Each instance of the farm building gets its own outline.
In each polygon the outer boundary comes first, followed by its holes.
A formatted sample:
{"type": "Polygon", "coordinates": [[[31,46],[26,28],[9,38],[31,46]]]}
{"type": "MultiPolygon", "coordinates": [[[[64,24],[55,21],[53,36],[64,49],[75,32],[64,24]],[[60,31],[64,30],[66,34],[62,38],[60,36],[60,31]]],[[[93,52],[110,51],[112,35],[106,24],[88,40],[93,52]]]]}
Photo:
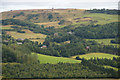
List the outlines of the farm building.
{"type": "Polygon", "coordinates": [[[66,32],[69,34],[73,34],[73,32],[66,32]]]}
{"type": "Polygon", "coordinates": [[[7,40],[3,40],[4,45],[5,44],[8,44],[9,41],[7,40]]]}
{"type": "Polygon", "coordinates": [[[8,43],[10,41],[6,40],[3,40],[3,42],[8,43]]]}
{"type": "Polygon", "coordinates": [[[24,41],[24,39],[23,38],[19,38],[15,41],[24,41]]]}
{"type": "Polygon", "coordinates": [[[86,45],[86,49],[89,49],[91,47],[87,46],[86,45]]]}
{"type": "Polygon", "coordinates": [[[19,45],[23,44],[21,42],[17,42],[18,46],[19,45]]]}
{"type": "Polygon", "coordinates": [[[40,48],[48,48],[46,47],[48,46],[44,45],[40,48]]]}
{"type": "Polygon", "coordinates": [[[54,33],[54,36],[58,36],[58,33],[54,33]]]}
{"type": "Polygon", "coordinates": [[[21,45],[23,43],[21,42],[17,42],[18,45],[21,45]]]}

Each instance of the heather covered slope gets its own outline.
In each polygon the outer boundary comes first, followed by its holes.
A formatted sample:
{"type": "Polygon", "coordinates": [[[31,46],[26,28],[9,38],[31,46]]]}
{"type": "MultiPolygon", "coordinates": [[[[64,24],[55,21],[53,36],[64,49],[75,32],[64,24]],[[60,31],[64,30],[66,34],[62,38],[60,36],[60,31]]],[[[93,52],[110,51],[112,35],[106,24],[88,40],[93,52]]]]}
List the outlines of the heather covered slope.
{"type": "Polygon", "coordinates": [[[13,11],[3,12],[2,14],[2,18],[3,20],[8,19],[12,19],[10,18],[16,19],[30,21],[37,24],[41,25],[45,25],[45,27],[54,26],[57,28],[60,27],[67,25],[71,25],[71,24],[76,26],[76,27],[80,25],[88,25],[92,23],[93,24],[105,24],[113,22],[117,22],[118,20],[118,15],[114,14],[110,14],[96,13],[91,13],[84,11],[86,10],[80,9],[53,9],[55,10],[49,9],[37,9],[35,10],[19,10],[13,11]]]}

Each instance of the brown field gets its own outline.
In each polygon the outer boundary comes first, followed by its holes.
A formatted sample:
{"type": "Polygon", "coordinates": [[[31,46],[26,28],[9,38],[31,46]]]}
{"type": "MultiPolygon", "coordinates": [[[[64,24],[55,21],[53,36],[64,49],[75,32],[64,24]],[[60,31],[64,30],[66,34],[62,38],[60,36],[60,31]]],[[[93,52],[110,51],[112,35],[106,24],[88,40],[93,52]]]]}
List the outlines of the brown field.
{"type": "Polygon", "coordinates": [[[39,23],[34,23],[40,25],[44,25],[44,27],[50,27],[54,26],[55,28],[59,28],[57,27],[61,25],[57,24],[60,22],[58,21],[56,22],[51,22],[39,23]]]}
{"type": "Polygon", "coordinates": [[[42,39],[29,39],[32,41],[36,42],[37,41],[39,43],[44,44],[42,43],[46,40],[42,39]]]}
{"type": "Polygon", "coordinates": [[[32,31],[28,30],[22,30],[26,32],[27,33],[20,33],[13,31],[7,31],[7,35],[8,34],[15,38],[15,39],[20,38],[24,38],[22,39],[28,38],[26,39],[33,38],[46,38],[46,35],[38,33],[33,33],[32,31]]]}
{"type": "Polygon", "coordinates": [[[8,34],[15,38],[16,39],[21,38],[25,39],[29,39],[33,41],[35,41],[34,39],[38,38],[40,39],[36,40],[37,41],[43,43],[47,35],[42,34],[38,33],[33,33],[32,31],[28,30],[22,30],[26,32],[27,33],[20,33],[13,31],[7,31],[7,35],[8,34]]]}
{"type": "Polygon", "coordinates": [[[14,29],[12,28],[10,27],[12,26],[16,26],[14,25],[2,25],[2,29],[14,29]]]}
{"type": "Polygon", "coordinates": [[[20,27],[22,26],[14,25],[2,25],[2,29],[14,29],[12,28],[10,27],[12,26],[16,26],[20,27]]]}
{"type": "Polygon", "coordinates": [[[69,21],[73,23],[77,23],[76,22],[74,19],[74,18],[81,17],[82,17],[85,10],[81,9],[54,9],[52,12],[52,9],[33,9],[29,10],[18,10],[12,11],[2,12],[2,18],[3,20],[6,19],[14,18],[12,17],[16,14],[19,14],[20,12],[24,12],[25,15],[23,16],[24,15],[17,16],[13,19],[18,19],[23,20],[27,19],[27,15],[30,14],[39,14],[41,15],[37,17],[39,19],[36,19],[36,17],[33,17],[30,21],[35,22],[33,23],[38,23],[39,24],[40,22],[40,26],[42,24],[46,25],[46,27],[53,26],[59,26],[58,23],[59,21],[64,19],[65,21],[69,21]],[[49,21],[47,17],[48,16],[47,13],[54,13],[52,14],[54,17],[53,19],[52,22],[49,21]],[[57,17],[61,17],[60,20],[57,20],[56,16],[57,17]],[[48,22],[47,24],[45,23],[48,22]]]}
{"type": "MultiPolygon", "coordinates": [[[[49,9],[38,9],[22,10],[18,10],[12,11],[2,12],[2,19],[7,19],[14,18],[12,17],[16,14],[19,14],[20,12],[24,12],[24,17],[23,15],[17,16],[13,19],[27,20],[27,15],[30,14],[40,14],[40,15],[36,17],[32,17],[32,19],[30,19],[30,21],[41,25],[45,25],[45,27],[54,26],[55,26],[55,28],[59,27],[58,23],[59,21],[64,19],[66,22],[71,22],[73,26],[74,24],[76,27],[82,24],[83,25],[87,25],[91,24],[91,22],[92,20],[94,24],[104,24],[112,22],[118,22],[118,15],[101,14],[99,13],[85,13],[85,9],[74,9],[70,8],[72,9],[53,9],[55,10],[49,9]],[[52,13],[53,17],[52,21],[49,20],[47,16],[48,16],[48,13],[52,13]],[[60,18],[58,21],[57,17],[61,17],[60,18]],[[81,19],[76,19],[76,18],[80,18],[81,19]]],[[[68,23],[67,23],[61,26],[69,25],[68,23]]]]}

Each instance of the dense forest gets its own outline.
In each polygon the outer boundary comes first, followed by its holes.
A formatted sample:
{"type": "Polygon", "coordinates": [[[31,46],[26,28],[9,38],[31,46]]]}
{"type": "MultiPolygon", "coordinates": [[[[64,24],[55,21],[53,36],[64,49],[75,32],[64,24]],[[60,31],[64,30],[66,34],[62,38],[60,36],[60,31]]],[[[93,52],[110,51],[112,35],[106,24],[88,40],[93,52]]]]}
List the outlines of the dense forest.
{"type": "MultiPolygon", "coordinates": [[[[83,59],[81,63],[77,64],[79,63],[74,64],[66,63],[50,64],[39,64],[39,62],[28,64],[20,64],[10,65],[12,64],[3,65],[3,75],[11,78],[37,78],[35,79],[40,78],[111,78],[115,77],[113,78],[118,78],[118,72],[112,69],[108,69],[103,67],[97,64],[102,64],[100,63],[95,64],[95,61],[100,61],[98,60],[85,60],[83,59]]],[[[106,63],[108,64],[111,64],[106,62],[108,62],[110,61],[105,59],[106,63]]]]}
{"type": "Polygon", "coordinates": [[[109,38],[113,38],[117,37],[118,31],[118,23],[109,23],[111,24],[102,25],[104,26],[98,25],[89,25],[86,27],[82,27],[75,29],[75,35],[83,38],[97,39],[109,38]]]}

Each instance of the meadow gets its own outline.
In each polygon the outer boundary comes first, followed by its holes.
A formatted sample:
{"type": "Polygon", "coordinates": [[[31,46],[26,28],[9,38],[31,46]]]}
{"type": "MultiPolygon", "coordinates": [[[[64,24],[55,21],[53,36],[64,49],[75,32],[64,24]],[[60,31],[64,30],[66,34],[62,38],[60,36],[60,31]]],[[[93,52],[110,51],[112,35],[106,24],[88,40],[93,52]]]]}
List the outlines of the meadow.
{"type": "MultiPolygon", "coordinates": [[[[58,57],[50,56],[41,54],[31,53],[35,55],[36,54],[38,58],[38,59],[40,62],[40,63],[44,64],[42,63],[46,64],[44,63],[56,64],[60,62],[65,63],[81,63],[81,60],[77,60],[73,59],[77,56],[73,56],[72,58],[58,57]]],[[[80,58],[90,59],[91,58],[102,58],[113,59],[113,57],[118,57],[118,56],[104,53],[88,53],[90,54],[83,55],[79,55],[80,58]]],[[[104,65],[100,65],[106,68],[111,68],[117,71],[118,71],[118,68],[110,66],[104,65]]]]}
{"type": "Polygon", "coordinates": [[[76,20],[79,22],[71,24],[75,26],[75,27],[79,27],[80,25],[83,26],[81,25],[86,25],[86,26],[91,24],[98,25],[96,24],[102,25],[107,24],[113,22],[118,22],[118,15],[111,15],[107,14],[95,13],[88,13],[84,14],[82,17],[78,17],[81,19],[76,20]]]}
{"type": "Polygon", "coordinates": [[[118,71],[118,68],[110,66],[106,66],[105,64],[104,68],[111,68],[117,71],[118,71]]]}
{"type": "Polygon", "coordinates": [[[70,59],[72,58],[59,57],[49,56],[47,55],[32,53],[35,54],[38,56],[38,61],[39,59],[40,63],[48,63],[55,64],[60,62],[65,63],[81,63],[81,61],[80,60],[70,59]]]}
{"type": "Polygon", "coordinates": [[[95,41],[99,43],[100,44],[107,45],[111,45],[119,47],[119,45],[117,44],[110,43],[112,42],[110,41],[115,39],[84,39],[87,41],[95,41]]]}
{"type": "Polygon", "coordinates": [[[83,58],[87,59],[87,60],[92,58],[92,59],[96,58],[103,59],[101,58],[105,59],[103,58],[112,59],[114,58],[112,57],[118,57],[120,56],[110,54],[104,53],[87,53],[89,54],[80,55],[73,56],[70,58],[76,58],[78,56],[81,58],[83,58]]]}
{"type": "Polygon", "coordinates": [[[90,14],[86,14],[82,17],[91,17],[93,21],[98,21],[94,24],[100,24],[101,25],[113,22],[118,22],[118,15],[111,15],[107,14],[95,13],[88,13],[90,14]]]}

